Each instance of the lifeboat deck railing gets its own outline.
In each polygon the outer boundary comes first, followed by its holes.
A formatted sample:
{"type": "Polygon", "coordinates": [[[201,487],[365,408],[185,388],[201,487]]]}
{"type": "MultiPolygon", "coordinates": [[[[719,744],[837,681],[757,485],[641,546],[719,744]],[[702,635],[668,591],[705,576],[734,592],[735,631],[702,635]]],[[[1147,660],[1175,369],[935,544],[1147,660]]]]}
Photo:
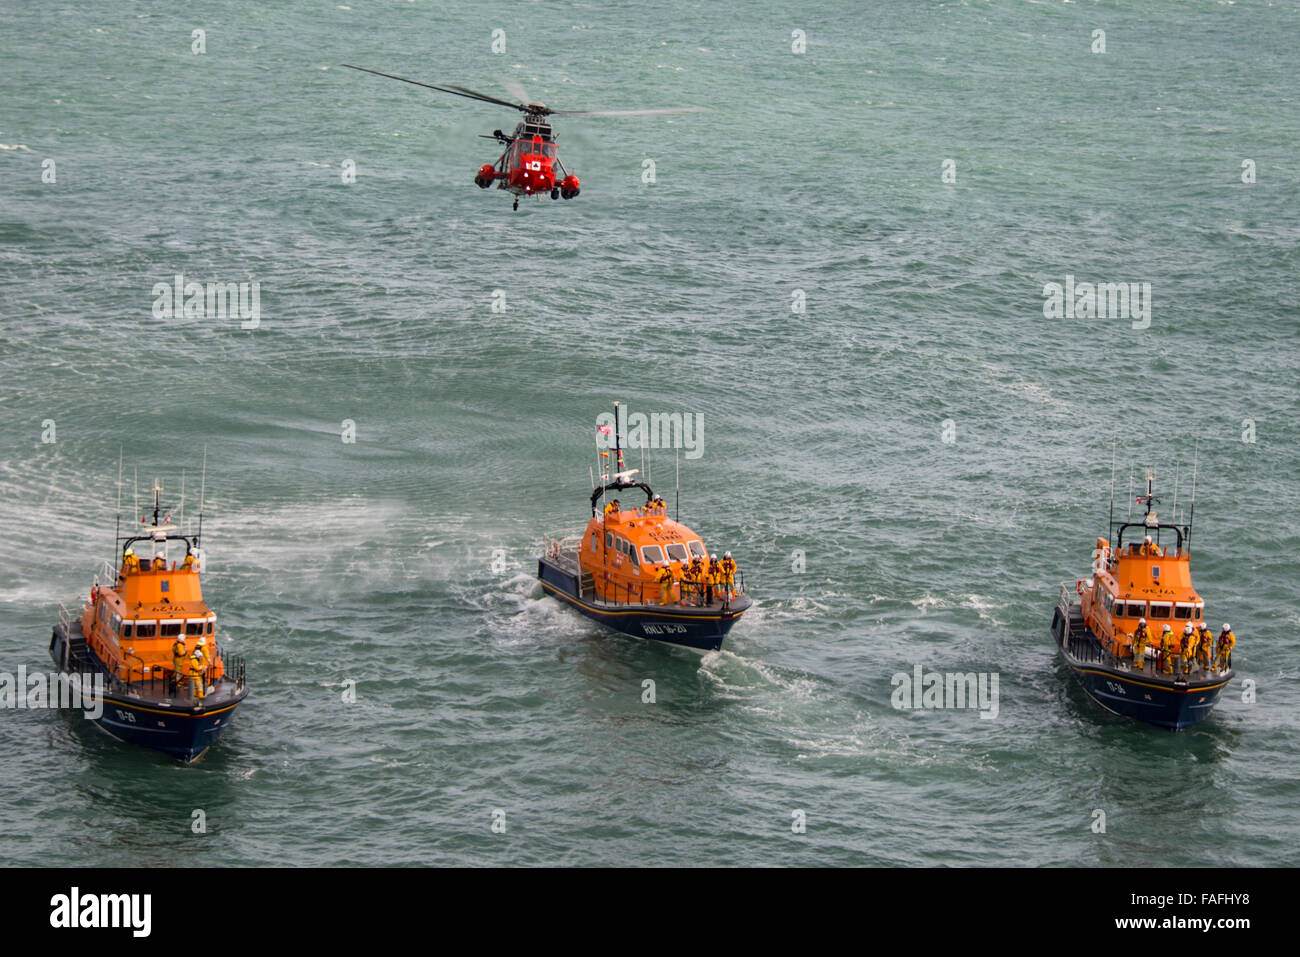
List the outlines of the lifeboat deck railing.
{"type": "MultiPolygon", "coordinates": [[[[194,698],[187,675],[178,679],[172,670],[162,665],[146,665],[138,659],[128,667],[126,676],[111,673],[108,678],[108,690],[125,695],[186,701],[194,698]]],[[[221,697],[226,691],[218,681],[216,662],[218,658],[221,663],[221,681],[231,681],[233,688],[230,693],[237,695],[244,691],[246,680],[246,665],[243,657],[219,650],[217,656],[202,673],[203,688],[215,688],[205,698],[221,697]]]]}
{"type": "MultiPolygon", "coordinates": [[[[726,607],[735,597],[745,593],[743,572],[738,570],[734,576],[734,583],[714,586],[696,582],[676,582],[680,601],[670,601],[667,606],[704,607],[726,607]],[[707,602],[709,587],[714,591],[712,604],[707,602]]],[[[628,605],[663,605],[661,585],[651,582],[620,582],[611,580],[607,582],[604,596],[594,596],[594,600],[600,604],[621,606],[628,605]]]]}
{"type": "Polygon", "coordinates": [[[109,561],[103,559],[94,577],[94,585],[96,589],[103,587],[111,589],[116,588],[118,579],[118,571],[113,567],[109,561]]]}
{"type": "MultiPolygon", "coordinates": [[[[164,665],[147,665],[136,655],[124,652],[131,663],[127,666],[125,675],[100,667],[96,669],[105,675],[106,691],[119,695],[185,702],[194,699],[187,675],[178,681],[173,671],[164,665]]],[[[216,678],[218,671],[215,657],[202,674],[203,688],[214,688],[204,697],[213,698],[229,694],[238,695],[244,691],[246,683],[246,664],[243,657],[219,650],[217,656],[221,663],[221,679],[216,678]],[[221,682],[230,682],[234,687],[223,687],[221,682]]],[[[69,659],[68,666],[71,671],[83,671],[92,667],[83,649],[80,661],[69,659]]],[[[61,608],[60,624],[70,636],[65,610],[61,608]]]]}
{"type": "Polygon", "coordinates": [[[554,539],[548,551],[548,558],[554,563],[565,566],[575,574],[579,571],[579,548],[582,542],[582,536],[568,536],[560,539],[554,539]]]}
{"type": "MultiPolygon", "coordinates": [[[[1165,654],[1154,642],[1148,646],[1142,667],[1136,667],[1132,657],[1121,657],[1104,647],[1081,620],[1073,620],[1069,611],[1079,605],[1073,600],[1075,584],[1072,580],[1061,583],[1058,604],[1066,632],[1064,642],[1067,653],[1074,659],[1082,663],[1099,664],[1109,669],[1157,678],[1171,679],[1175,682],[1199,674],[1203,678],[1210,677],[1213,671],[1195,664],[1190,672],[1183,672],[1181,655],[1173,655],[1172,671],[1165,672],[1165,654]]],[[[1231,652],[1226,664],[1231,671],[1231,652]]]]}

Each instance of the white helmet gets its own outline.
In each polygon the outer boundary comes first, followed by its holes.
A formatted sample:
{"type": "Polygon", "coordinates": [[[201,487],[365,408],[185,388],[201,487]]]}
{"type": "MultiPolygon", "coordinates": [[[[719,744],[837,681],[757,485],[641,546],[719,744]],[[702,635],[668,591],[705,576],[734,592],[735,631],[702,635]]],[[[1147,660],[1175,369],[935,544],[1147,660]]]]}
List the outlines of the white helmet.
{"type": "Polygon", "coordinates": [[[730,558],[732,557],[730,551],[726,551],[724,554],[724,558],[730,558]]]}
{"type": "Polygon", "coordinates": [[[1166,623],[1163,627],[1163,631],[1166,632],[1172,632],[1172,629],[1170,625],[1166,623]]]}
{"type": "Polygon", "coordinates": [[[1185,625],[1184,634],[1191,634],[1193,631],[1193,627],[1190,622],[1185,625]]]}
{"type": "Polygon", "coordinates": [[[1145,618],[1140,618],[1139,621],[1139,625],[1146,625],[1146,622],[1147,623],[1145,618]]]}
{"type": "Polygon", "coordinates": [[[716,553],[709,555],[711,561],[717,561],[717,558],[716,553]]]}
{"type": "Polygon", "coordinates": [[[134,554],[133,549],[128,547],[124,552],[124,556],[133,556],[134,554]]]}
{"type": "Polygon", "coordinates": [[[204,646],[206,643],[205,637],[199,637],[197,644],[200,646],[204,646]]]}
{"type": "Polygon", "coordinates": [[[1152,540],[1151,536],[1147,535],[1149,536],[1145,536],[1145,543],[1151,544],[1152,540]]]}
{"type": "Polygon", "coordinates": [[[1231,627],[1228,623],[1224,623],[1223,627],[1223,631],[1231,631],[1231,627]]]}

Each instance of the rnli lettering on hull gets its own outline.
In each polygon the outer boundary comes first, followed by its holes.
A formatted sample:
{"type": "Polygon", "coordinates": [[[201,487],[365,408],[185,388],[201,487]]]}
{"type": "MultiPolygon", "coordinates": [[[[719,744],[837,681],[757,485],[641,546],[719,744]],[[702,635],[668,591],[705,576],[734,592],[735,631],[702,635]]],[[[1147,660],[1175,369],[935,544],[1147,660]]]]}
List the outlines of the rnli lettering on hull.
{"type": "Polygon", "coordinates": [[[689,632],[685,625],[677,624],[649,623],[643,623],[642,627],[645,634],[653,636],[674,635],[685,635],[689,632]]]}

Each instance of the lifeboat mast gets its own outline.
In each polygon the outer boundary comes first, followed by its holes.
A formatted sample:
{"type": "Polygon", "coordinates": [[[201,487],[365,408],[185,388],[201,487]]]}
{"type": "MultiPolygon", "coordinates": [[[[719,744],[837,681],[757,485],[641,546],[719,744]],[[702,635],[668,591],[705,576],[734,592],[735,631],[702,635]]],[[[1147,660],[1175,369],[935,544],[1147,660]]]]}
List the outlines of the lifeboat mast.
{"type": "MultiPolygon", "coordinates": [[[[1146,494],[1135,499],[1132,494],[1133,482],[1132,470],[1130,476],[1129,511],[1123,522],[1114,519],[1114,458],[1112,462],[1112,485],[1109,524],[1112,539],[1111,543],[1112,555],[1117,556],[1120,551],[1123,533],[1127,528],[1138,526],[1153,530],[1156,537],[1155,545],[1159,545],[1159,534],[1161,529],[1173,530],[1177,538],[1177,547],[1180,553],[1189,552],[1193,526],[1198,456],[1198,449],[1194,454],[1192,498],[1186,521],[1180,521],[1175,513],[1168,522],[1161,522],[1155,509],[1161,501],[1154,493],[1154,485],[1157,475],[1155,469],[1148,469],[1145,474],[1146,494]],[[1132,521],[1132,506],[1135,501],[1145,505],[1145,509],[1139,521],[1132,521]]],[[[1174,509],[1176,513],[1177,481],[1175,487],[1174,509]]]]}

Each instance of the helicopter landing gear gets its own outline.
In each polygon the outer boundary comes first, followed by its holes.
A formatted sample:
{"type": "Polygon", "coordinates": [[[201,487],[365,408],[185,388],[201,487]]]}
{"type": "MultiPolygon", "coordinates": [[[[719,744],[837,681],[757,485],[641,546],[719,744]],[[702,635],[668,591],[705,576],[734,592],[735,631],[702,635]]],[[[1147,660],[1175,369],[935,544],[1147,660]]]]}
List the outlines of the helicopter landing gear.
{"type": "Polygon", "coordinates": [[[513,203],[513,210],[517,211],[519,207],[519,201],[517,196],[513,203]]]}
{"type": "Polygon", "coordinates": [[[550,192],[550,196],[552,200],[558,200],[560,197],[560,189],[557,187],[553,187],[550,192]]]}

